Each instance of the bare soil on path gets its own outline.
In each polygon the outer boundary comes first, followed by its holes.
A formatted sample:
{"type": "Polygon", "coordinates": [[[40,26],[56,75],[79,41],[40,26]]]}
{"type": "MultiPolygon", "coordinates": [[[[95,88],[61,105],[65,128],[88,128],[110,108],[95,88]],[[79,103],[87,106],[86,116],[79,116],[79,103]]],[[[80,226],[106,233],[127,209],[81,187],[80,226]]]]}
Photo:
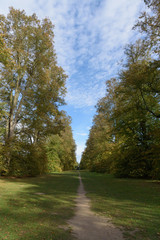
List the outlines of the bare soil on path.
{"type": "Polygon", "coordinates": [[[90,201],[86,196],[86,194],[81,178],[79,175],[80,183],[78,190],[78,195],[76,201],[76,209],[75,216],[71,219],[68,222],[68,223],[72,229],[73,233],[74,236],[79,240],[122,240],[124,239],[121,231],[112,224],[108,219],[97,215],[90,210],[90,201]]]}

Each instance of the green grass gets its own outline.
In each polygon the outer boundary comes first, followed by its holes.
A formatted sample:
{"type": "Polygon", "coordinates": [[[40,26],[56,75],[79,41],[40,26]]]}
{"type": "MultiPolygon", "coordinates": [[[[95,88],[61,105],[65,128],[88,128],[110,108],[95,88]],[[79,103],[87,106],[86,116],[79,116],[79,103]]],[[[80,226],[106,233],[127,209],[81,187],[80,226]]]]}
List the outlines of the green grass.
{"type": "Polygon", "coordinates": [[[148,180],[126,179],[117,179],[110,175],[100,174],[85,172],[81,172],[82,179],[86,190],[88,192],[87,196],[91,199],[92,210],[102,215],[110,218],[113,223],[119,226],[123,227],[124,232],[124,236],[128,239],[145,240],[160,240],[160,182],[156,181],[148,180]]]}
{"type": "Polygon", "coordinates": [[[66,221],[73,216],[75,203],[74,200],[76,196],[79,182],[77,175],[77,173],[65,172],[58,174],[52,174],[52,175],[34,178],[21,178],[17,179],[11,178],[0,178],[0,240],[71,240],[73,239],[69,229],[65,228],[66,221]],[[38,194],[43,193],[45,194],[38,194]]]}

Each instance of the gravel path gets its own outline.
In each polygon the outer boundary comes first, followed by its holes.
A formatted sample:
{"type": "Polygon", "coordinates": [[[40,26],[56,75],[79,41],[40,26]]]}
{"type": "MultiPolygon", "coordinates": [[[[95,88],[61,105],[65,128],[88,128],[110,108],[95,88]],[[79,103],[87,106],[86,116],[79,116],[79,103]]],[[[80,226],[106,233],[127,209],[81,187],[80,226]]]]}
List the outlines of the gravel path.
{"type": "Polygon", "coordinates": [[[105,217],[98,216],[91,211],[90,208],[90,201],[85,195],[86,193],[80,176],[79,175],[80,183],[78,190],[78,195],[76,201],[76,212],[74,217],[68,221],[68,222],[72,229],[74,236],[79,240],[123,240],[122,232],[118,229],[111,223],[110,223],[108,219],[104,218],[105,217]]]}

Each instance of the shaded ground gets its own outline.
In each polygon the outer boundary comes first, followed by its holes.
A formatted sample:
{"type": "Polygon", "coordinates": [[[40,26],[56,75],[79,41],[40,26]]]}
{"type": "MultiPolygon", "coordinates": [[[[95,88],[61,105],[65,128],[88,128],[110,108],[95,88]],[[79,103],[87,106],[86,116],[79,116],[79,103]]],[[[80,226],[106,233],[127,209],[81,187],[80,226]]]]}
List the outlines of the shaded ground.
{"type": "Polygon", "coordinates": [[[144,179],[130,179],[116,178],[111,175],[105,174],[93,173],[81,171],[81,175],[83,183],[87,192],[87,196],[91,201],[91,209],[97,214],[111,219],[113,224],[123,229],[123,236],[128,240],[160,240],[160,181],[144,179]]]}
{"type": "Polygon", "coordinates": [[[84,189],[82,181],[80,175],[79,177],[80,181],[80,185],[78,189],[78,196],[76,200],[76,211],[75,215],[72,219],[68,221],[73,231],[73,234],[80,240],[121,240],[123,239],[122,232],[109,222],[109,219],[96,215],[90,210],[90,201],[85,195],[86,193],[84,189]]]}
{"type": "Polygon", "coordinates": [[[75,199],[77,195],[77,190],[79,183],[78,175],[74,172],[64,172],[62,173],[56,173],[46,176],[31,178],[0,178],[0,240],[70,240],[74,239],[70,232],[70,229],[61,228],[62,225],[67,225],[66,221],[74,215],[75,199]]]}

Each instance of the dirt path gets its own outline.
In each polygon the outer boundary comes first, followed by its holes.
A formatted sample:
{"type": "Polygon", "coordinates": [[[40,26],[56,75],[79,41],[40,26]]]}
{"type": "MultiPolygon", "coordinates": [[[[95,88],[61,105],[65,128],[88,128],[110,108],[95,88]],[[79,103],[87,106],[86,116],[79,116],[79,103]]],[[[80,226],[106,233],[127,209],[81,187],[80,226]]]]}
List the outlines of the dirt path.
{"type": "Polygon", "coordinates": [[[123,240],[122,232],[109,222],[109,220],[103,217],[95,215],[90,209],[90,200],[84,195],[86,194],[80,175],[79,177],[80,181],[80,185],[78,189],[78,195],[76,201],[76,212],[74,217],[68,221],[68,222],[71,227],[73,231],[73,233],[78,240],[123,240]]]}

